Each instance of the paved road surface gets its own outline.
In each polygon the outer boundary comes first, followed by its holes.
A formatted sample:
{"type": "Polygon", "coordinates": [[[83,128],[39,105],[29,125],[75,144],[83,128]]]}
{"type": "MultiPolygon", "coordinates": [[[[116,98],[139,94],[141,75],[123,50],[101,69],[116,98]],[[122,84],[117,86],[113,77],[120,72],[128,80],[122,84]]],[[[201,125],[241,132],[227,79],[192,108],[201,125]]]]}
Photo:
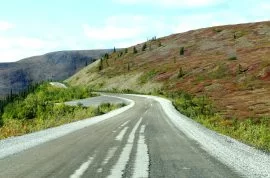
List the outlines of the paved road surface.
{"type": "Polygon", "coordinates": [[[88,99],[77,100],[66,102],[66,104],[75,106],[79,104],[80,103],[81,103],[85,106],[98,106],[103,103],[107,103],[118,104],[125,102],[123,103],[128,104],[128,102],[126,101],[121,100],[123,99],[107,96],[96,96],[98,97],[86,98],[88,99]]]}
{"type": "Polygon", "coordinates": [[[156,100],[134,96],[124,96],[135,101],[134,107],[120,114],[109,119],[53,140],[34,147],[22,152],[0,159],[0,177],[31,177],[35,178],[40,177],[52,177],[63,178],[70,177],[74,178],[83,177],[154,177],[152,178],[163,177],[187,178],[204,177],[209,178],[226,177],[231,178],[240,176],[237,172],[225,165],[202,149],[197,142],[188,138],[177,128],[163,111],[160,105],[156,100]]]}

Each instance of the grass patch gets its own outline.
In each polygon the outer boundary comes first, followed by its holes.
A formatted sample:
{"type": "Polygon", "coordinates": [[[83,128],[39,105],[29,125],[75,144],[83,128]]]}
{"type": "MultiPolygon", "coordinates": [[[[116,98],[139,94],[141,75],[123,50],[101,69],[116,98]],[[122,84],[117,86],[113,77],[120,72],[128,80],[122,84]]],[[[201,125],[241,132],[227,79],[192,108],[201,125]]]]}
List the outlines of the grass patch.
{"type": "Polygon", "coordinates": [[[218,28],[214,28],[213,31],[217,33],[219,33],[223,31],[223,30],[218,28]]]}
{"type": "Polygon", "coordinates": [[[168,94],[166,96],[172,99],[173,103],[177,110],[183,114],[189,117],[205,126],[210,129],[229,136],[239,140],[245,143],[255,147],[263,150],[270,151],[270,118],[252,118],[244,120],[239,120],[235,118],[226,119],[219,115],[215,110],[215,109],[210,101],[207,97],[195,97],[185,93],[179,92],[180,93],[168,94]]]}
{"type": "Polygon", "coordinates": [[[237,56],[231,56],[227,59],[233,61],[238,59],[237,56]]]}
{"type": "Polygon", "coordinates": [[[81,104],[78,104],[78,106],[69,106],[64,104],[65,100],[66,101],[85,98],[95,96],[89,89],[82,87],[58,88],[54,87],[47,83],[41,85],[36,89],[32,92],[28,94],[25,98],[18,97],[6,105],[1,113],[1,119],[2,124],[0,127],[0,139],[6,138],[12,136],[17,136],[52,127],[82,119],[103,114],[108,112],[112,110],[123,106],[123,104],[115,105],[108,103],[103,104],[97,107],[85,107],[81,104]]]}
{"type": "Polygon", "coordinates": [[[139,80],[139,84],[144,84],[151,80],[155,77],[158,72],[158,71],[153,69],[153,70],[150,71],[145,73],[144,74],[140,76],[139,80]]]}
{"type": "Polygon", "coordinates": [[[211,79],[221,79],[227,77],[229,74],[229,69],[227,65],[225,64],[220,64],[218,65],[217,65],[215,69],[209,73],[208,72],[208,77],[211,79]]]}
{"type": "Polygon", "coordinates": [[[63,102],[59,104],[54,104],[51,111],[44,117],[38,117],[31,120],[27,119],[23,119],[19,120],[14,118],[11,118],[4,120],[4,125],[0,129],[0,139],[7,138],[13,136],[17,136],[45,129],[58,126],[69,123],[87,118],[104,114],[109,112],[113,110],[124,106],[126,104],[116,104],[104,103],[97,107],[70,106],[64,104],[63,102]]]}
{"type": "Polygon", "coordinates": [[[247,32],[241,31],[237,31],[235,32],[234,33],[234,39],[237,39],[242,37],[247,34],[245,33],[247,32]]]}

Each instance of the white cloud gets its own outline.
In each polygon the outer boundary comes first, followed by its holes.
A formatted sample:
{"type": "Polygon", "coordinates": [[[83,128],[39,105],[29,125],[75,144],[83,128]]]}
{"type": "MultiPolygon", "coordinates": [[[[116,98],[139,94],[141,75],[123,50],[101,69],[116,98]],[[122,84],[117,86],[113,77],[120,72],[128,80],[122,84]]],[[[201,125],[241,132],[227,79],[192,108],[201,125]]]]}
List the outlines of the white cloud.
{"type": "Polygon", "coordinates": [[[107,18],[103,26],[97,26],[83,25],[83,29],[84,33],[88,38],[91,45],[97,49],[104,48],[110,48],[114,46],[118,48],[122,48],[129,47],[136,44],[141,43],[154,36],[163,36],[168,34],[168,25],[165,24],[166,20],[160,17],[154,17],[135,15],[130,15],[122,14],[124,15],[112,16],[107,18]]]}
{"type": "Polygon", "coordinates": [[[8,62],[20,60],[20,59],[36,55],[40,55],[44,53],[50,52],[55,49],[59,46],[58,42],[41,39],[28,37],[14,37],[0,36],[0,62],[8,62]]]}
{"type": "Polygon", "coordinates": [[[123,15],[119,16],[111,16],[106,19],[103,25],[99,26],[91,26],[87,24],[84,24],[83,27],[84,34],[90,39],[92,40],[105,41],[120,40],[135,39],[142,36],[146,31],[146,24],[148,20],[148,18],[143,16],[135,15],[123,15]]]}
{"type": "Polygon", "coordinates": [[[265,10],[269,11],[270,9],[270,2],[264,2],[258,5],[258,9],[265,10]]]}
{"type": "Polygon", "coordinates": [[[26,37],[8,37],[0,36],[0,49],[20,48],[29,49],[40,49],[48,47],[53,48],[57,47],[57,43],[52,41],[47,41],[42,39],[26,37]]]}
{"type": "Polygon", "coordinates": [[[265,20],[265,21],[270,19],[270,12],[269,14],[270,8],[270,2],[266,1],[262,1],[264,2],[258,3],[252,7],[250,14],[251,13],[254,19],[254,17],[257,18],[259,19],[257,20],[265,20]]]}
{"type": "Polygon", "coordinates": [[[108,41],[113,40],[126,39],[139,36],[142,32],[142,31],[143,30],[138,27],[122,27],[111,25],[107,25],[103,27],[92,27],[88,25],[84,24],[86,25],[83,25],[84,32],[89,39],[100,40],[108,41]]]}
{"type": "Polygon", "coordinates": [[[187,16],[189,15],[184,16],[180,16],[177,21],[179,21],[179,23],[173,27],[173,32],[176,33],[185,32],[187,31],[196,29],[209,26],[209,22],[210,23],[213,21],[214,17],[210,14],[199,14],[197,15],[193,15],[187,16]]]}
{"type": "Polygon", "coordinates": [[[0,21],[0,31],[6,31],[14,27],[14,25],[8,22],[4,21],[0,21]]]}
{"type": "Polygon", "coordinates": [[[224,1],[222,0],[114,0],[115,2],[123,4],[147,4],[163,6],[168,7],[183,7],[181,8],[190,7],[196,7],[213,5],[224,1]]]}
{"type": "Polygon", "coordinates": [[[125,48],[138,44],[142,43],[146,40],[144,39],[138,39],[136,40],[128,40],[124,41],[116,42],[115,46],[118,48],[125,48]]]}
{"type": "Polygon", "coordinates": [[[163,36],[167,34],[170,27],[166,24],[166,20],[161,17],[154,17],[135,15],[127,15],[123,14],[123,15],[109,17],[105,20],[105,24],[102,26],[97,26],[83,25],[83,29],[84,33],[95,47],[99,47],[107,48],[112,46],[121,47],[128,47],[147,40],[147,38],[150,38],[154,36],[163,36]]]}
{"type": "Polygon", "coordinates": [[[124,15],[110,16],[105,20],[105,24],[112,25],[122,25],[124,24],[129,26],[133,26],[147,22],[149,19],[149,17],[140,15],[134,15],[122,14],[124,15]]]}
{"type": "Polygon", "coordinates": [[[22,37],[18,38],[15,42],[20,47],[34,49],[36,49],[49,48],[47,47],[51,48],[55,48],[57,47],[57,43],[53,41],[48,41],[36,38],[22,37]]]}
{"type": "Polygon", "coordinates": [[[1,55],[0,58],[0,62],[14,62],[27,57],[34,56],[40,54],[39,51],[33,51],[17,49],[9,49],[5,50],[0,50],[1,55]]]}
{"type": "Polygon", "coordinates": [[[174,33],[187,32],[185,31],[193,30],[201,28],[208,28],[206,27],[225,25],[231,24],[246,23],[250,20],[246,18],[238,14],[237,14],[230,12],[225,11],[221,11],[219,12],[204,14],[199,14],[193,15],[187,16],[189,15],[181,16],[177,17],[178,21],[178,23],[172,28],[174,33]]]}

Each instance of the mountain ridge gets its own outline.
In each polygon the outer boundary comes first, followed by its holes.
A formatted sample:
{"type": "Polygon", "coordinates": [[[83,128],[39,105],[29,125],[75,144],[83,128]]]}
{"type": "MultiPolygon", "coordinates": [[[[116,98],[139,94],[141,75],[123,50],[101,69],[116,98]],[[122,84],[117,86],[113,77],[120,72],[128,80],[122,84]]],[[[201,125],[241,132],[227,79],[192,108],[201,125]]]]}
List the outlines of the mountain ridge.
{"type": "Polygon", "coordinates": [[[5,96],[11,92],[16,93],[23,90],[32,83],[37,83],[43,81],[50,80],[54,81],[63,80],[67,78],[75,73],[85,66],[91,63],[103,55],[112,51],[112,49],[104,49],[102,50],[85,50],[63,51],[59,51],[47,53],[43,55],[34,56],[22,59],[16,62],[8,63],[0,63],[0,96],[5,96]]]}

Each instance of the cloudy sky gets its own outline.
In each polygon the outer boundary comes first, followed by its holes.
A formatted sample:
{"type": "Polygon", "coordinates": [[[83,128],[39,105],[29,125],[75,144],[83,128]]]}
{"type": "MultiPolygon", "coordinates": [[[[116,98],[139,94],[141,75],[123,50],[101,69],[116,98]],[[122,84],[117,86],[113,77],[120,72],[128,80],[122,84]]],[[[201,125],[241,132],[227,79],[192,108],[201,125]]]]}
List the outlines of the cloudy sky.
{"type": "Polygon", "coordinates": [[[16,61],[26,57],[42,54],[53,51],[65,50],[92,49],[110,48],[117,47],[127,47],[144,41],[154,36],[160,37],[199,28],[218,25],[270,20],[270,0],[166,0],[37,0],[1,0],[0,9],[0,62],[16,61]]]}

